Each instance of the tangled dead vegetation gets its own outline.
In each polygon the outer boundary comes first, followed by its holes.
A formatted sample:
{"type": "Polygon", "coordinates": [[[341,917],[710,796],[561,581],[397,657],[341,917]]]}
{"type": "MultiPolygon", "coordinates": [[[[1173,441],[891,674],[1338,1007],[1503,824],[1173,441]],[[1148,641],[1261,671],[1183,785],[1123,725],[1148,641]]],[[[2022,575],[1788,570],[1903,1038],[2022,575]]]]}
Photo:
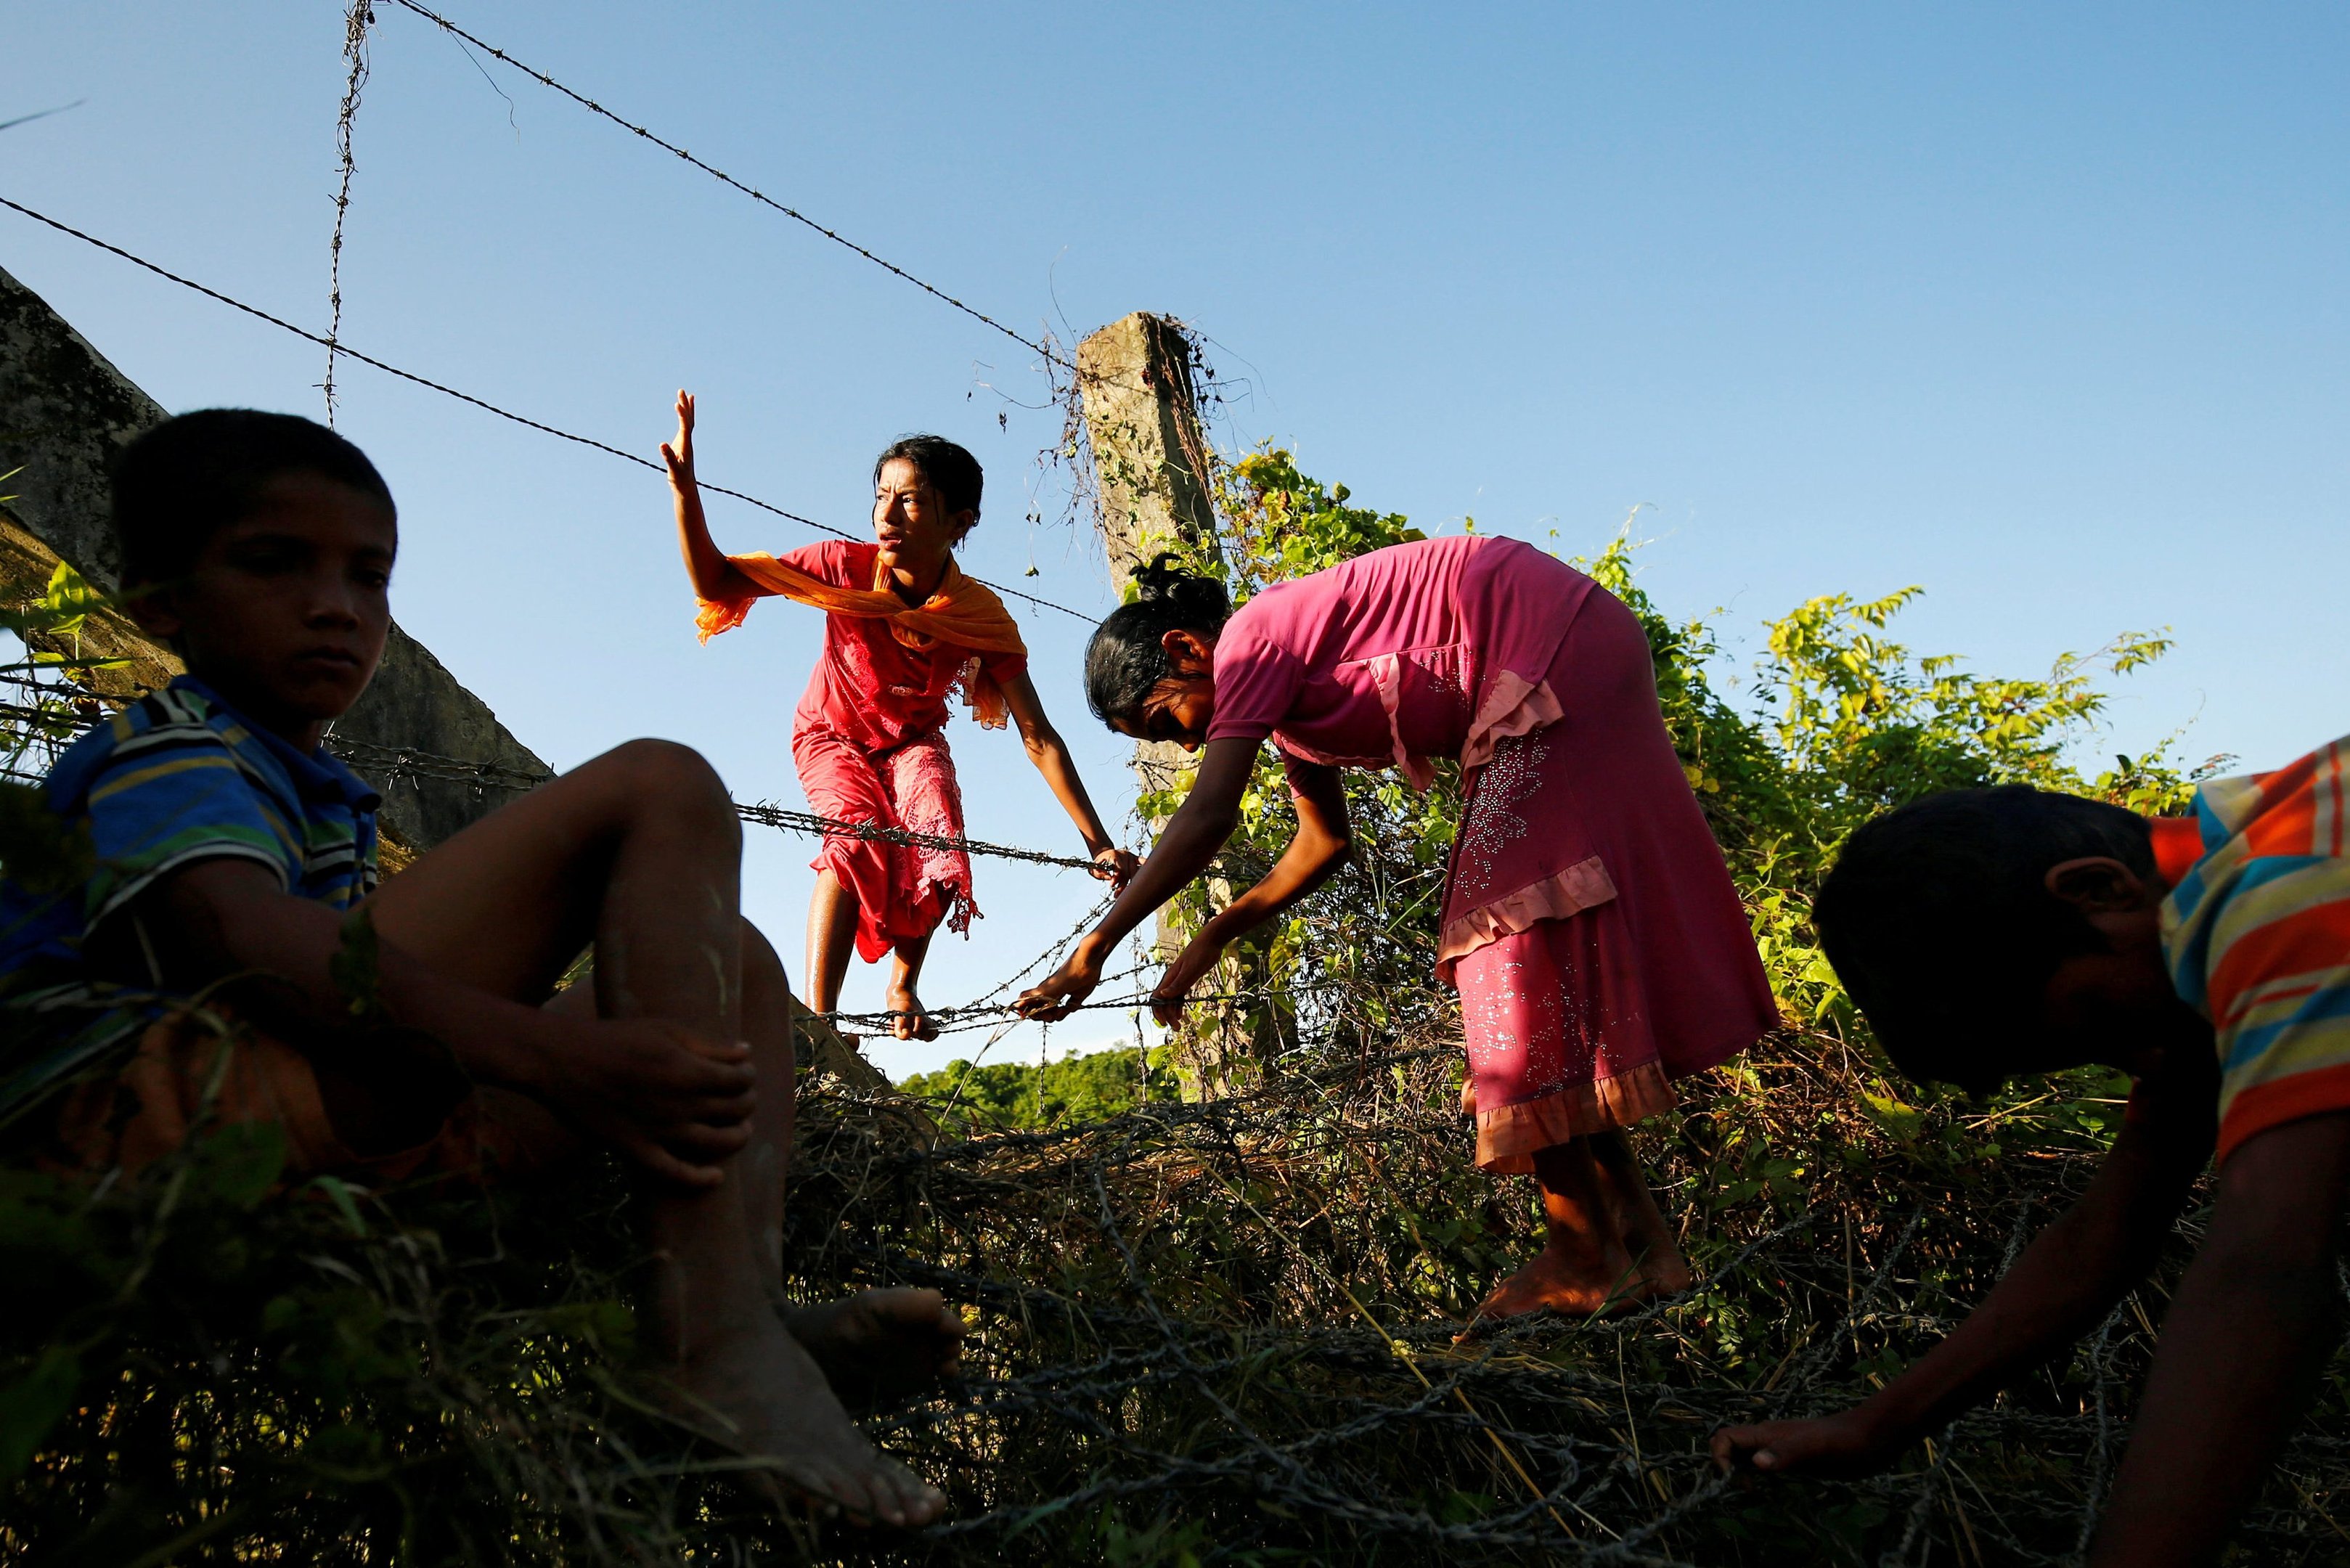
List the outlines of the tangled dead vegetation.
{"type": "MultiPolygon", "coordinates": [[[[1873,1106],[1866,1066],[1819,1038],[1786,1036],[1691,1095],[1679,1125],[1643,1141],[1703,1282],[1681,1300],[1596,1324],[1538,1320],[1453,1344],[1477,1293],[1534,1242],[1527,1192],[1470,1169],[1452,1053],[1440,1043],[1298,1064],[1246,1097],[1147,1106],[1105,1122],[945,1137],[919,1104],[819,1087],[806,1096],[787,1251],[794,1290],[812,1298],[882,1282],[935,1284],[965,1308],[974,1328],[962,1386],[868,1418],[876,1438],[949,1490],[954,1511],[932,1531],[897,1539],[771,1518],[729,1462],[650,1414],[632,1385],[631,1244],[618,1170],[556,1193],[357,1189],[317,1180],[272,1198],[279,1155],[268,1129],[222,1128],[164,1166],[96,1191],[17,1170],[0,1207],[11,1375],[0,1422],[10,1480],[0,1543],[20,1560],[64,1563],[1000,1563],[1016,1554],[1058,1563],[2057,1563],[2075,1552],[2113,1463],[2160,1307],[2159,1286],[2133,1299],[2074,1357],[1959,1424],[1894,1474],[1861,1483],[1726,1484],[1701,1457],[1716,1423],[1837,1407],[1945,1330],[2087,1176],[2110,1106],[2099,1082],[2069,1085],[2081,1098],[2000,1107],[1873,1106]]],[[[2243,1537],[2251,1562],[2337,1562],[2350,1421],[2331,1385],[2243,1537]]]]}

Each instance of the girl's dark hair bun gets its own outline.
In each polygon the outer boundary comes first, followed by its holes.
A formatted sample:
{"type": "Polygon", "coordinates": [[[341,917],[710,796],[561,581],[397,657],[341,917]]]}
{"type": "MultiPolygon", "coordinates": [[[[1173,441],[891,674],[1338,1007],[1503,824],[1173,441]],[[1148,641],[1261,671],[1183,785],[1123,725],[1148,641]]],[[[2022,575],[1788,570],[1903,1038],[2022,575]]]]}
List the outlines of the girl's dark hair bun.
{"type": "Polygon", "coordinates": [[[1087,646],[1085,677],[1088,701],[1097,716],[1113,726],[1122,721],[1136,721],[1155,687],[1176,673],[1162,639],[1170,630],[1184,630],[1212,642],[1231,613],[1226,587],[1217,579],[1178,568],[1174,552],[1161,552],[1132,573],[1137,599],[1116,608],[1101,624],[1087,646]]]}
{"type": "Polygon", "coordinates": [[[1201,617],[1209,627],[1219,626],[1230,611],[1230,599],[1223,584],[1212,578],[1177,567],[1175,553],[1161,551],[1133,573],[1139,604],[1166,606],[1183,615],[1201,617]]]}

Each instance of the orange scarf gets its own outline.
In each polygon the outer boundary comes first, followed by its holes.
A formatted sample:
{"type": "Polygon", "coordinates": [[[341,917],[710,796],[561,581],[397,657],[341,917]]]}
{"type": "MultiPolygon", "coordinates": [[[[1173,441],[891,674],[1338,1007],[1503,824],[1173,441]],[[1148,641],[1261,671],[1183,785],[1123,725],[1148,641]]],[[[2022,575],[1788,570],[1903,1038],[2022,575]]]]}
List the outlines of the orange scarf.
{"type": "MultiPolygon", "coordinates": [[[[888,567],[876,556],[874,587],[864,590],[836,586],[764,553],[728,556],[729,561],[762,590],[835,614],[887,619],[893,639],[910,649],[926,652],[942,644],[980,652],[1025,653],[1018,628],[993,591],[965,576],[951,558],[934,593],[920,607],[910,607],[889,587],[888,567]]],[[[1008,716],[1008,703],[1000,685],[973,659],[962,679],[973,716],[984,728],[1003,728],[1008,716]]],[[[742,624],[757,595],[718,600],[700,599],[697,621],[702,641],[742,624]]]]}

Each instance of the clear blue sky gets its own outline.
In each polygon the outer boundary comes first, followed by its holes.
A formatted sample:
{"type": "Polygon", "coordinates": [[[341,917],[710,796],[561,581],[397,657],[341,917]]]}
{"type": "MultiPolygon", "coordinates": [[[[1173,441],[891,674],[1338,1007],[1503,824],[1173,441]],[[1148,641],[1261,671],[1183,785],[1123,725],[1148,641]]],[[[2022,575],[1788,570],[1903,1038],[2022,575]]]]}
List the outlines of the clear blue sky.
{"type": "MultiPolygon", "coordinates": [[[[1081,333],[1136,307],[1179,313],[1213,337],[1218,369],[1248,383],[1225,436],[1293,442],[1305,466],[1378,506],[1596,549],[1638,505],[1648,588],[1677,614],[1722,607],[1737,636],[1813,593],[1928,587],[1900,630],[1915,645],[2020,674],[2127,628],[2172,628],[2178,651],[2122,688],[2109,747],[2134,751],[2191,721],[2184,749],[2273,763],[2344,728],[2338,606],[2350,558],[2350,14],[2335,6],[900,6],[447,0],[457,21],[1021,327],[1081,333]]],[[[380,0],[344,273],[351,344],[565,427],[651,452],[678,384],[702,395],[704,474],[853,529],[864,526],[869,453],[901,431],[935,428],[981,453],[992,488],[970,565],[1087,610],[1108,602],[1091,540],[1024,521],[1057,418],[1020,348],[671,161],[380,0]]],[[[812,613],[766,605],[742,632],[697,649],[659,479],[347,366],[342,426],[379,460],[404,509],[398,614],[531,745],[561,764],[641,732],[702,746],[743,794],[797,803],[787,728],[818,634],[812,613]]],[[[324,326],[341,7],[330,0],[165,6],[126,0],[14,0],[0,10],[0,118],[81,99],[72,112],[0,134],[2,192],[307,325],[324,326]]],[[[228,402],[316,411],[320,353],[0,212],[0,259],[172,408],[228,402]]],[[[975,940],[941,942],[930,999],[974,996],[1065,929],[1092,900],[1081,879],[983,861],[975,940]]],[[[1048,846],[1075,839],[1005,737],[956,728],[974,834],[1048,846]]],[[[1083,713],[1076,623],[1027,615],[1041,687],[1102,794],[1126,797],[1120,752],[1083,713]]],[[[796,963],[808,877],[805,841],[756,833],[746,903],[796,963]]],[[[717,528],[736,549],[802,543],[793,526],[722,504],[717,528]]],[[[935,1065],[947,1052],[882,1050],[891,1072],[935,1065]]]]}

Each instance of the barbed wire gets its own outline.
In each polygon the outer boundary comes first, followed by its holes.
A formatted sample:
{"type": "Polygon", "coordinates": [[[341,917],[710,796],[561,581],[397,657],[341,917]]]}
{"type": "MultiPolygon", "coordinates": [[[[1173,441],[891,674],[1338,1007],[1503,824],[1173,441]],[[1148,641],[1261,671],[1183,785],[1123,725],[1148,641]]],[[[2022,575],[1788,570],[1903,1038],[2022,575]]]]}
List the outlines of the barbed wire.
{"type": "MultiPolygon", "coordinates": [[[[941,1035],[979,1029],[1005,1019],[1023,1019],[1016,1003],[977,1002],[955,1006],[922,1008],[920,1013],[938,1023],[941,1035]]],[[[1186,1005],[1256,1001],[1341,989],[1336,982],[1314,982],[1303,985],[1276,985],[1259,991],[1189,994],[1186,1005]]],[[[1070,1005],[1068,1012],[1139,1010],[1163,1000],[1151,992],[1139,992],[1104,1001],[1089,1001],[1070,1005]]],[[[833,1012],[810,1015],[834,1024],[846,1023],[866,1028],[888,1027],[906,1010],[870,1012],[833,1012]]]]}
{"type": "MultiPolygon", "coordinates": [[[[771,801],[733,802],[738,817],[747,822],[820,836],[849,837],[896,846],[977,855],[1091,872],[1098,864],[1092,859],[1061,856],[959,836],[940,835],[878,824],[852,822],[781,806],[771,801]]],[[[411,748],[391,747],[328,735],[327,748],[346,762],[388,780],[423,779],[473,784],[515,792],[531,790],[556,776],[491,763],[442,756],[411,748]]]]}
{"type": "MultiPolygon", "coordinates": [[[[852,822],[781,806],[770,801],[736,802],[733,808],[742,820],[783,830],[982,856],[1089,872],[1097,869],[1098,862],[963,836],[939,835],[878,824],[852,822]]],[[[480,761],[448,757],[413,748],[384,745],[339,737],[329,732],[325,748],[348,763],[365,770],[381,783],[425,779],[524,794],[551,781],[556,774],[480,761]]],[[[32,704],[0,702],[0,717],[78,731],[93,723],[95,715],[66,713],[32,704]]],[[[67,700],[80,702],[122,700],[75,690],[67,700]]]]}
{"type": "MultiPolygon", "coordinates": [[[[1613,1318],[1512,1318],[1457,1344],[1458,1319],[1315,1322],[1302,1281],[1336,1301],[1352,1297],[1348,1255],[1381,1234],[1332,1231],[1327,1205],[1414,1147],[1425,1158],[1461,1134],[1442,1077],[1382,1089],[1390,1070],[1458,1058],[1451,1043],[1314,1066],[1224,1100],[1149,1103],[1100,1120],[910,1142],[858,1132],[889,1099],[830,1101],[795,1189],[806,1195],[808,1267],[835,1288],[862,1281],[927,1284],[978,1307],[996,1335],[972,1377],[939,1398],[873,1418],[874,1437],[943,1474],[971,1476],[962,1511],[924,1533],[936,1541],[1017,1542],[1052,1519],[1139,1502],[1148,1517],[1220,1520],[1219,1545],[1243,1554],[1250,1515],[1329,1531],[1367,1556],[1383,1539],[1399,1561],[1690,1564],[1741,1494],[1704,1452],[1704,1436],[1721,1425],[1825,1413],[1847,1402],[1877,1346],[1947,1333],[1950,1324],[1898,1297],[1932,1224],[1939,1249],[1979,1231],[1944,1199],[1871,1210],[1863,1192],[1814,1193],[1794,1213],[1696,1211],[1697,1232],[1711,1242],[1699,1289],[1613,1318]],[[1471,1518],[1442,1511],[1394,1454],[1422,1455],[1435,1490],[1473,1488],[1480,1444],[1517,1453],[1513,1497],[1489,1483],[1471,1518]],[[1837,1299],[1835,1313],[1743,1326],[1726,1303],[1793,1289],[1837,1299]],[[1869,1214],[1876,1241],[1834,1286],[1834,1247],[1788,1240],[1837,1220],[1869,1214]],[[1202,1282],[1197,1227],[1210,1203],[1248,1227],[1215,1255],[1231,1282],[1202,1282]],[[1622,1349],[1646,1345],[1645,1360],[1746,1366],[1745,1377],[1686,1380],[1624,1369],[1622,1349]],[[920,1214],[928,1257],[891,1243],[920,1214]],[[1284,1285],[1269,1262],[1286,1253],[1304,1272],[1284,1285]],[[1283,1197],[1302,1165],[1308,1189],[1283,1197]]],[[[2095,1469],[2125,1425],[2098,1407],[2130,1375],[2102,1341],[2085,1361],[2097,1389],[2060,1414],[2003,1403],[1970,1413],[1937,1437],[1918,1463],[1841,1486],[1890,1520],[1883,1563],[1923,1568],[1939,1543],[1981,1537],[1959,1561],[2063,1564],[2096,1501],[2064,1487],[1986,1498],[1971,1521],[1949,1495],[1978,1482],[1960,1464],[2012,1449],[2095,1469]]],[[[2012,1264],[2034,1213],[2066,1183],[2069,1160],[2035,1170],[1998,1264],[2012,1264]]],[[[2346,1444],[2333,1433],[2301,1433],[2287,1458],[2338,1469],[2346,1444]]],[[[2250,1539],[2309,1542],[2314,1524],[2271,1511],[2245,1521],[2250,1539]]]]}
{"type": "Polygon", "coordinates": [[[1077,367],[1045,340],[1032,338],[796,209],[776,200],[640,124],[630,121],[596,100],[462,27],[445,16],[413,0],[392,0],[397,5],[523,74],[595,115],[659,148],[730,188],[821,235],[1065,369],[1074,372],[1077,367]]]}
{"type": "MultiPolygon", "coordinates": [[[[457,400],[518,425],[665,475],[664,465],[600,440],[571,432],[368,355],[185,276],[7,197],[0,196],[0,205],[66,235],[126,261],[165,280],[381,372],[457,400]]],[[[840,538],[859,541],[859,535],[793,512],[743,491],[702,482],[702,490],[741,501],[762,511],[840,538]]],[[[1096,617],[1040,597],[973,577],[996,593],[1093,625],[1096,617]]]]}
{"type": "Polygon", "coordinates": [[[349,0],[345,20],[344,55],[349,66],[344,93],[338,107],[337,133],[339,175],[330,246],[329,307],[325,378],[321,385],[328,426],[335,425],[337,408],[335,371],[343,306],[340,271],[346,225],[355,170],[352,139],[354,123],[369,70],[367,34],[375,18],[369,0],[349,0]]]}

